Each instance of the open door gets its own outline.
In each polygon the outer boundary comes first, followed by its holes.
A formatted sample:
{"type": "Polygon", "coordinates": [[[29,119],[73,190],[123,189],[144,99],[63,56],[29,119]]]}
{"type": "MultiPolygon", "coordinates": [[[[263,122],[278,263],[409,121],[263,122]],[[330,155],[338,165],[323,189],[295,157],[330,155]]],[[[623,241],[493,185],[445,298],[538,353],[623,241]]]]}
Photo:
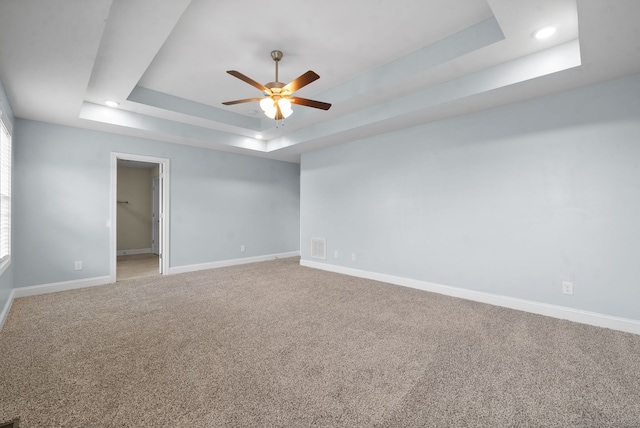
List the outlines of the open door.
{"type": "Polygon", "coordinates": [[[162,274],[168,274],[168,257],[165,261],[165,256],[167,255],[168,243],[167,245],[168,229],[165,225],[167,221],[166,213],[168,209],[168,204],[165,205],[165,200],[168,194],[168,188],[165,189],[165,185],[168,172],[168,159],[167,164],[161,163],[159,165],[159,175],[154,181],[155,194],[157,190],[157,198],[158,202],[157,217],[154,218],[154,231],[157,227],[157,237],[159,261],[159,272],[162,274]]]}
{"type": "Polygon", "coordinates": [[[151,250],[153,254],[160,255],[160,209],[160,177],[155,177],[152,181],[152,245],[151,250]]]}

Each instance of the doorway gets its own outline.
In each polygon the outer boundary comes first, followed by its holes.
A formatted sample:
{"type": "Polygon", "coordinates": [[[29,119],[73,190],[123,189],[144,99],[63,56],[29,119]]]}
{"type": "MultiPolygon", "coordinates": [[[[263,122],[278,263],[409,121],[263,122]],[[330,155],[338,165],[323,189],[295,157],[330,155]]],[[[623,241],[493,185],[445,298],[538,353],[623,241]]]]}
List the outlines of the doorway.
{"type": "Polygon", "coordinates": [[[169,274],[169,159],[122,153],[112,153],[111,172],[111,213],[110,218],[111,258],[110,268],[111,283],[121,279],[158,274],[169,274]]]}

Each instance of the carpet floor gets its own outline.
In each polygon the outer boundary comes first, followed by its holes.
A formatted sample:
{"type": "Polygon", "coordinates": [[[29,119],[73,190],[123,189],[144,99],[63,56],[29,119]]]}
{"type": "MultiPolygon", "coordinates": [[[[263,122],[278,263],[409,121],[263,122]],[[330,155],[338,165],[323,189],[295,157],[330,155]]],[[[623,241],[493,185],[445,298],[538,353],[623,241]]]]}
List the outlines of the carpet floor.
{"type": "Polygon", "coordinates": [[[20,417],[20,427],[501,427],[640,427],[640,336],[575,323],[378,282],[301,267],[298,257],[163,277],[141,278],[109,285],[16,299],[0,336],[0,422],[20,417]]]}

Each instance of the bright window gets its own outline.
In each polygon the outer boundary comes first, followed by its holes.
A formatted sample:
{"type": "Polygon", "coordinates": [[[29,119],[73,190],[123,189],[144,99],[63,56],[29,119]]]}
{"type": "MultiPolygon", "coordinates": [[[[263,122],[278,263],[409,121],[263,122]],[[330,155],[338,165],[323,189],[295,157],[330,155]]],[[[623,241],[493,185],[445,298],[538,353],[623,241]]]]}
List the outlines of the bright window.
{"type": "Polygon", "coordinates": [[[4,118],[0,111],[0,267],[6,264],[10,258],[11,250],[11,169],[12,163],[11,148],[11,135],[7,125],[4,123],[4,118]]]}

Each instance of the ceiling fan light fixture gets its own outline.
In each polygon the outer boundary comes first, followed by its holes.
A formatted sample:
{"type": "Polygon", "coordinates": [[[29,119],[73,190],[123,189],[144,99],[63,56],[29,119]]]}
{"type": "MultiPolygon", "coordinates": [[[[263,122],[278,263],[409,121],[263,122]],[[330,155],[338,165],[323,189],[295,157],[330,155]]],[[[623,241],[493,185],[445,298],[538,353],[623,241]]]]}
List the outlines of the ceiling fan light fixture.
{"type": "Polygon", "coordinates": [[[266,97],[260,101],[260,108],[264,111],[265,115],[271,119],[275,119],[277,114],[277,110],[276,103],[280,108],[281,113],[284,118],[288,118],[293,112],[291,107],[291,103],[288,99],[282,98],[278,99],[277,101],[270,97],[266,97]]]}
{"type": "Polygon", "coordinates": [[[267,98],[262,99],[259,104],[261,109],[265,112],[272,110],[276,111],[275,110],[275,104],[273,99],[269,97],[265,97],[267,98]]]}
{"type": "Polygon", "coordinates": [[[291,103],[288,99],[284,98],[282,98],[278,100],[278,104],[281,112],[284,117],[285,118],[289,117],[293,112],[291,107],[291,103]]]}
{"type": "Polygon", "coordinates": [[[271,119],[275,119],[275,118],[277,111],[275,107],[274,108],[264,111],[265,115],[269,118],[271,119]]]}
{"type": "Polygon", "coordinates": [[[275,102],[272,98],[268,97],[260,101],[260,106],[263,111],[265,115],[271,119],[275,119],[276,113],[277,115],[277,110],[275,102]]]}

